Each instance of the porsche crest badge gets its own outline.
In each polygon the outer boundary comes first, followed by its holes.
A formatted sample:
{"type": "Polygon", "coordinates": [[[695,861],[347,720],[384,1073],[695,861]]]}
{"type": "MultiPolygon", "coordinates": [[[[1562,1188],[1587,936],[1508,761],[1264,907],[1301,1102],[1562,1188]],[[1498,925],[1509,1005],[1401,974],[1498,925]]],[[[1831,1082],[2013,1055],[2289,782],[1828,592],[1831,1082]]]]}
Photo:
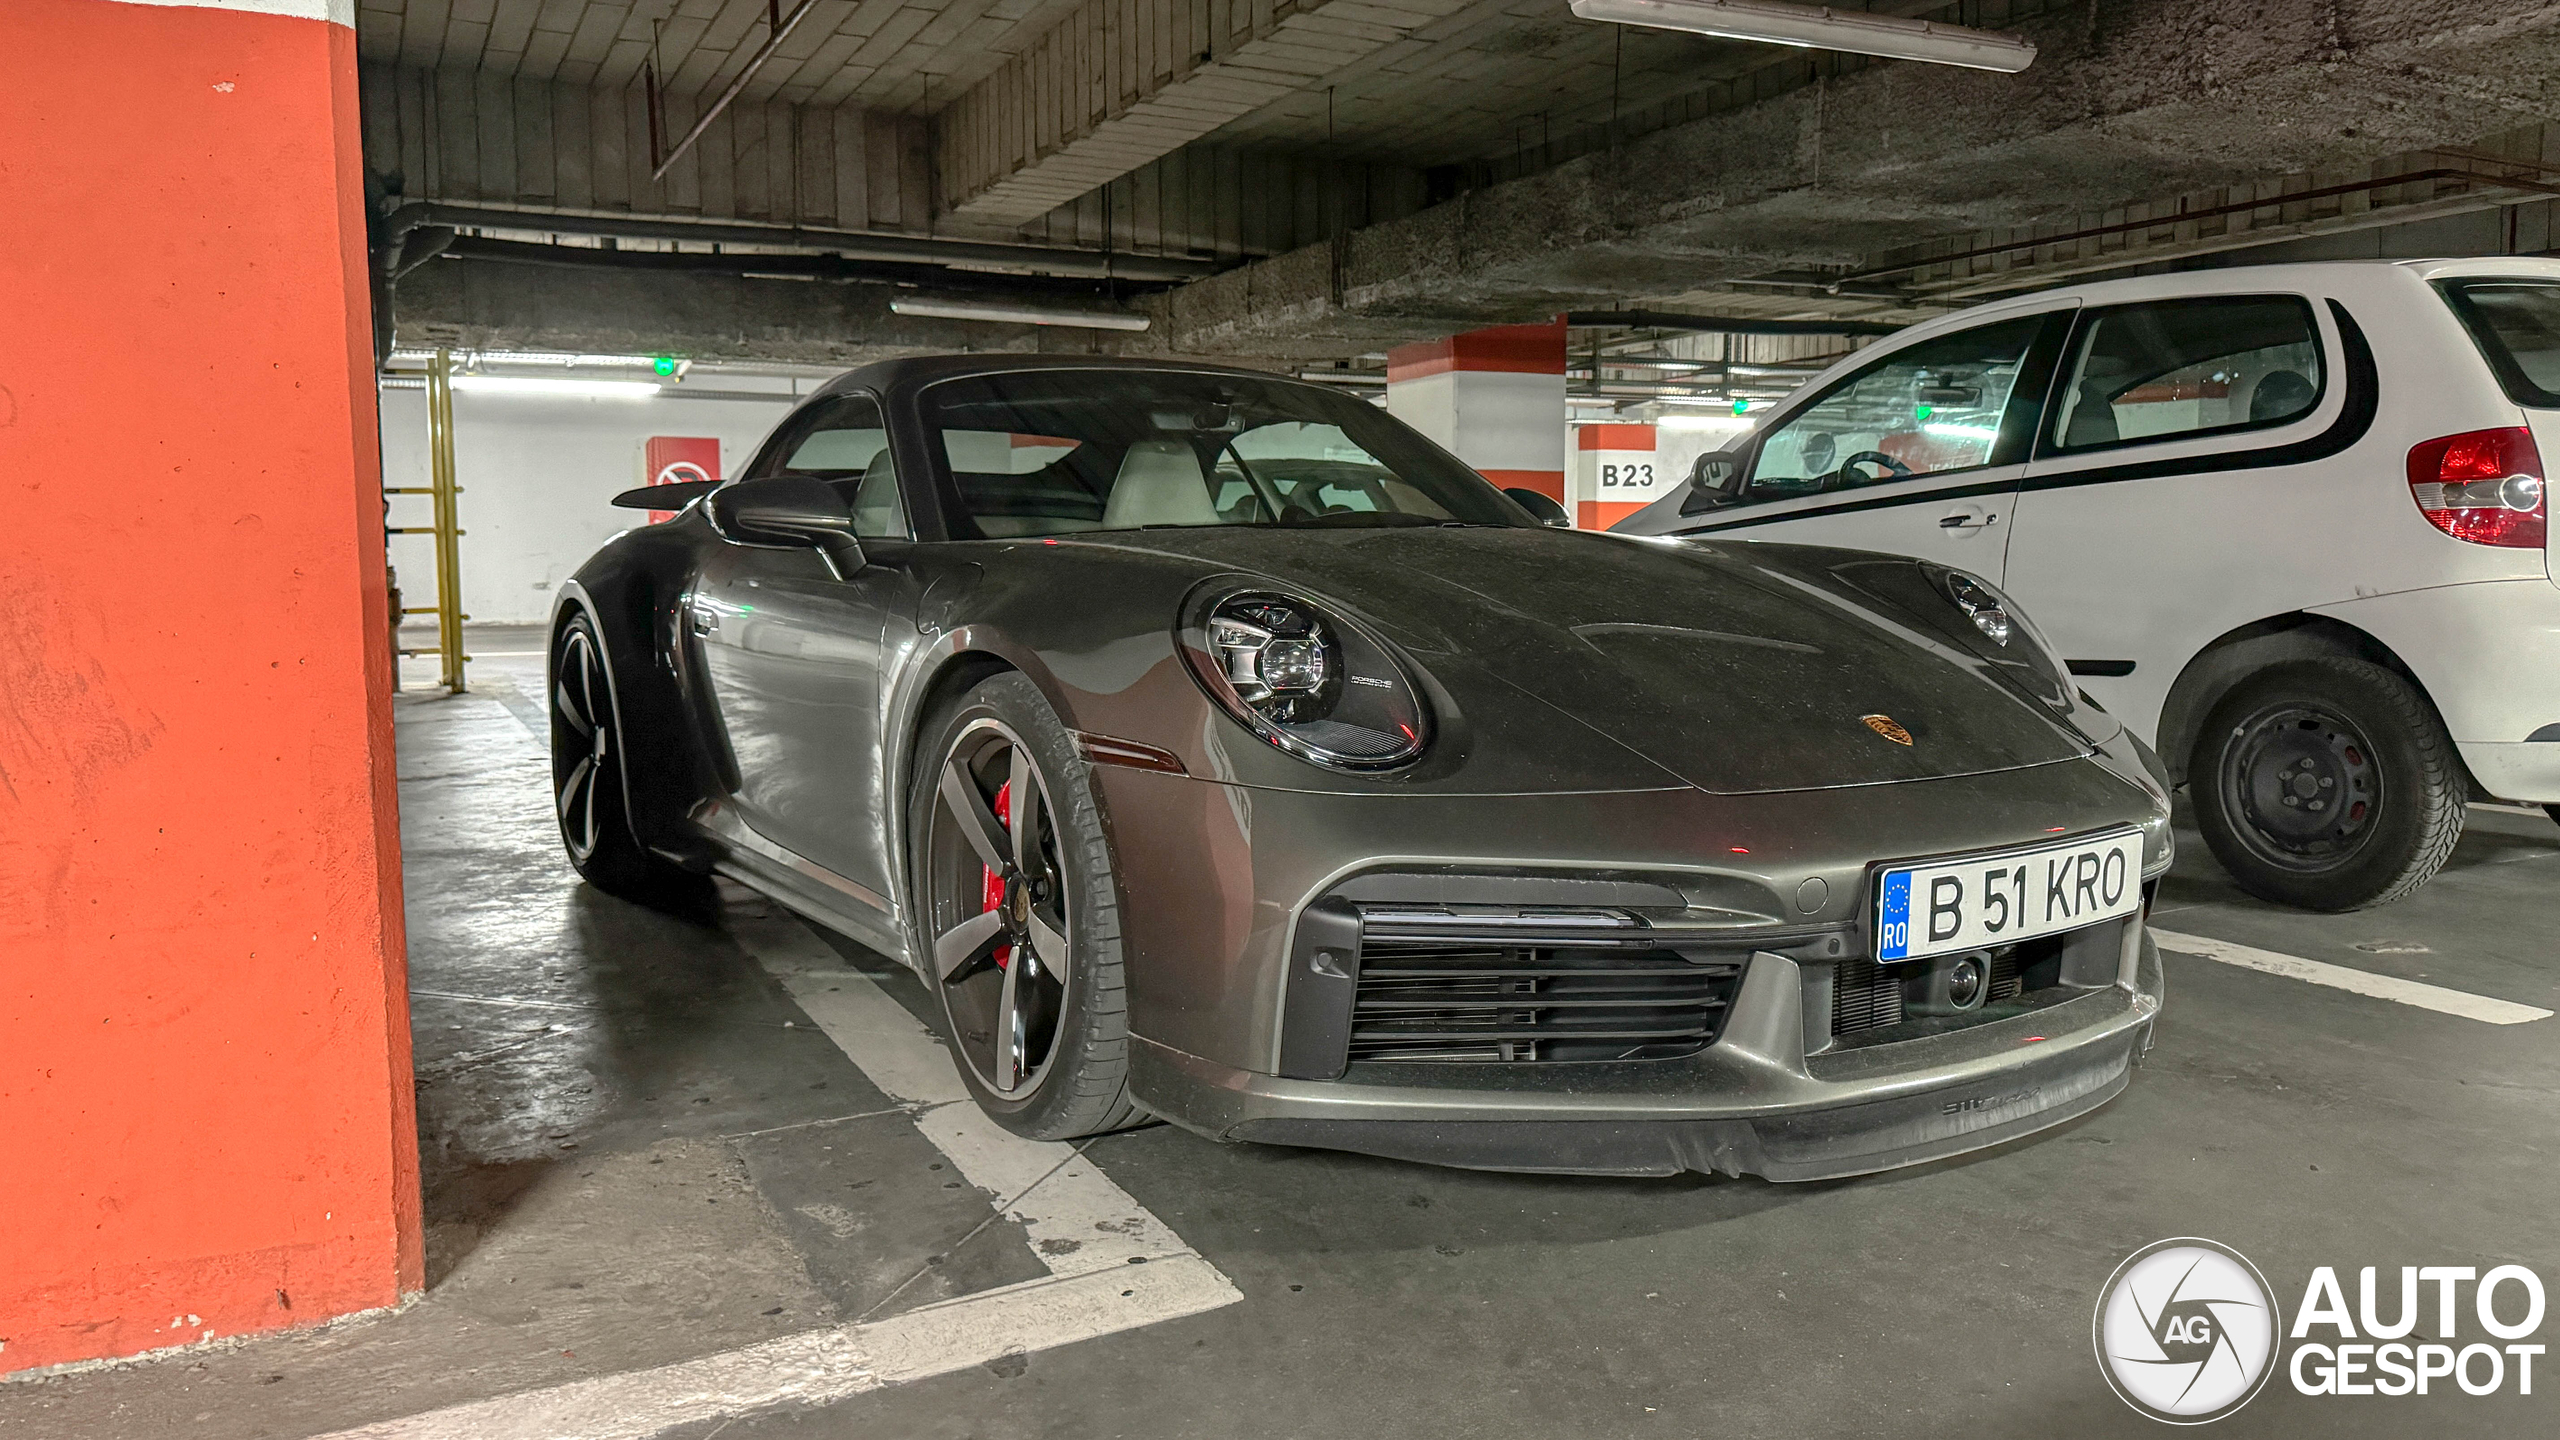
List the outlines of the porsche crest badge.
{"type": "Polygon", "coordinates": [[[1869,714],[1860,717],[1862,722],[1876,734],[1894,743],[1907,747],[1913,745],[1913,737],[1907,729],[1886,714],[1869,714]]]}

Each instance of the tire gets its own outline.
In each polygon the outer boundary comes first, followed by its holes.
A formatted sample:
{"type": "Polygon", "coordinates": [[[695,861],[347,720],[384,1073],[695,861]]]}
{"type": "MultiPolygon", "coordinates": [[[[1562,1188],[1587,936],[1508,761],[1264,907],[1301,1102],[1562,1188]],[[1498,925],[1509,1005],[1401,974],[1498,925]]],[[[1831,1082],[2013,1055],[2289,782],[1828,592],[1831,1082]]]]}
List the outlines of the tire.
{"type": "Polygon", "coordinates": [[[1128,1035],[1115,866],[1083,759],[1038,688],[1016,672],[990,676],[937,710],[923,728],[909,790],[909,892],[938,1013],[965,1083],[983,1110],[1007,1130],[1037,1140],[1067,1140],[1125,1128],[1143,1117],[1128,1093],[1128,1035]]]}
{"type": "Polygon", "coordinates": [[[2199,828],[2217,858],[2243,890],[2265,899],[2310,910],[2337,912],[2390,903],[2420,887],[2440,869],[2463,833],[2466,781],[2447,731],[2422,693],[2395,672],[2359,659],[2327,657],[2276,666],[2244,682],[2214,706],[2201,732],[2187,773],[2199,828]]]}
{"type": "Polygon", "coordinates": [[[2556,823],[2560,823],[2560,804],[2547,804],[2542,807],[2547,815],[2556,823]]]}
{"type": "Polygon", "coordinates": [[[564,847],[573,866],[590,885],[620,898],[665,909],[685,909],[697,902],[706,882],[644,849],[630,825],[622,766],[624,748],[603,647],[591,620],[578,613],[556,632],[551,649],[549,711],[555,810],[564,847]]]}

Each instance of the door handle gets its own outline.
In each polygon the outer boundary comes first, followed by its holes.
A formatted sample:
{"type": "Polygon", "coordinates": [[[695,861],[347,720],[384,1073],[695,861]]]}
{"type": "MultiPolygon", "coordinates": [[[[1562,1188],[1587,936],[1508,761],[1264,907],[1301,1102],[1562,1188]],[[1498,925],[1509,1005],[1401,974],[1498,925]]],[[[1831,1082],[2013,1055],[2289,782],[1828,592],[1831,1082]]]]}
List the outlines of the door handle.
{"type": "Polygon", "coordinates": [[[1970,511],[1957,511],[1944,516],[1938,522],[1939,528],[1951,530],[1976,529],[1998,524],[2000,519],[1996,512],[1978,517],[1970,511]]]}
{"type": "Polygon", "coordinates": [[[718,615],[708,607],[697,602],[687,607],[692,631],[696,635],[709,635],[719,629],[718,615]]]}

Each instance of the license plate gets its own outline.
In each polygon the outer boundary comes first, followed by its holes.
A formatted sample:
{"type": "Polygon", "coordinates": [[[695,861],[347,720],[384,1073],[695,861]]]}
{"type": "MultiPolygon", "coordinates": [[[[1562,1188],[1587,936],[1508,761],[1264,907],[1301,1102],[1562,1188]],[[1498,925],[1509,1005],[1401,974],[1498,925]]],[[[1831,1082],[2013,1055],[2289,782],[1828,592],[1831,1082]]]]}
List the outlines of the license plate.
{"type": "Polygon", "coordinates": [[[2141,834],[2136,829],[1959,859],[1885,868],[1879,876],[1877,960],[1887,963],[2008,944],[2131,914],[2140,908],[2141,834]]]}

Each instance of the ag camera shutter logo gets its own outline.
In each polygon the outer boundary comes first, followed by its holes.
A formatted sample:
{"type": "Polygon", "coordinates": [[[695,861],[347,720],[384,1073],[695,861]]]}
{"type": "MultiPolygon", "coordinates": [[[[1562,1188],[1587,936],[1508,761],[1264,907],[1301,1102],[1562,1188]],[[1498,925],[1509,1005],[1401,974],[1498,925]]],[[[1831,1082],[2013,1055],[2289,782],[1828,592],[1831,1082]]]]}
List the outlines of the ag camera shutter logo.
{"type": "Polygon", "coordinates": [[[2101,1370],[2118,1395],[2136,1410],[2169,1424],[2202,1424],[2225,1417],[2248,1403],[2268,1381],[2281,1324],[2270,1287],[2255,1266],[2239,1253],[2210,1240],[2188,1237],[2163,1240],[2138,1251],[2119,1267],[2101,1291],[2093,1322],[2093,1338],[2101,1370]]]}

